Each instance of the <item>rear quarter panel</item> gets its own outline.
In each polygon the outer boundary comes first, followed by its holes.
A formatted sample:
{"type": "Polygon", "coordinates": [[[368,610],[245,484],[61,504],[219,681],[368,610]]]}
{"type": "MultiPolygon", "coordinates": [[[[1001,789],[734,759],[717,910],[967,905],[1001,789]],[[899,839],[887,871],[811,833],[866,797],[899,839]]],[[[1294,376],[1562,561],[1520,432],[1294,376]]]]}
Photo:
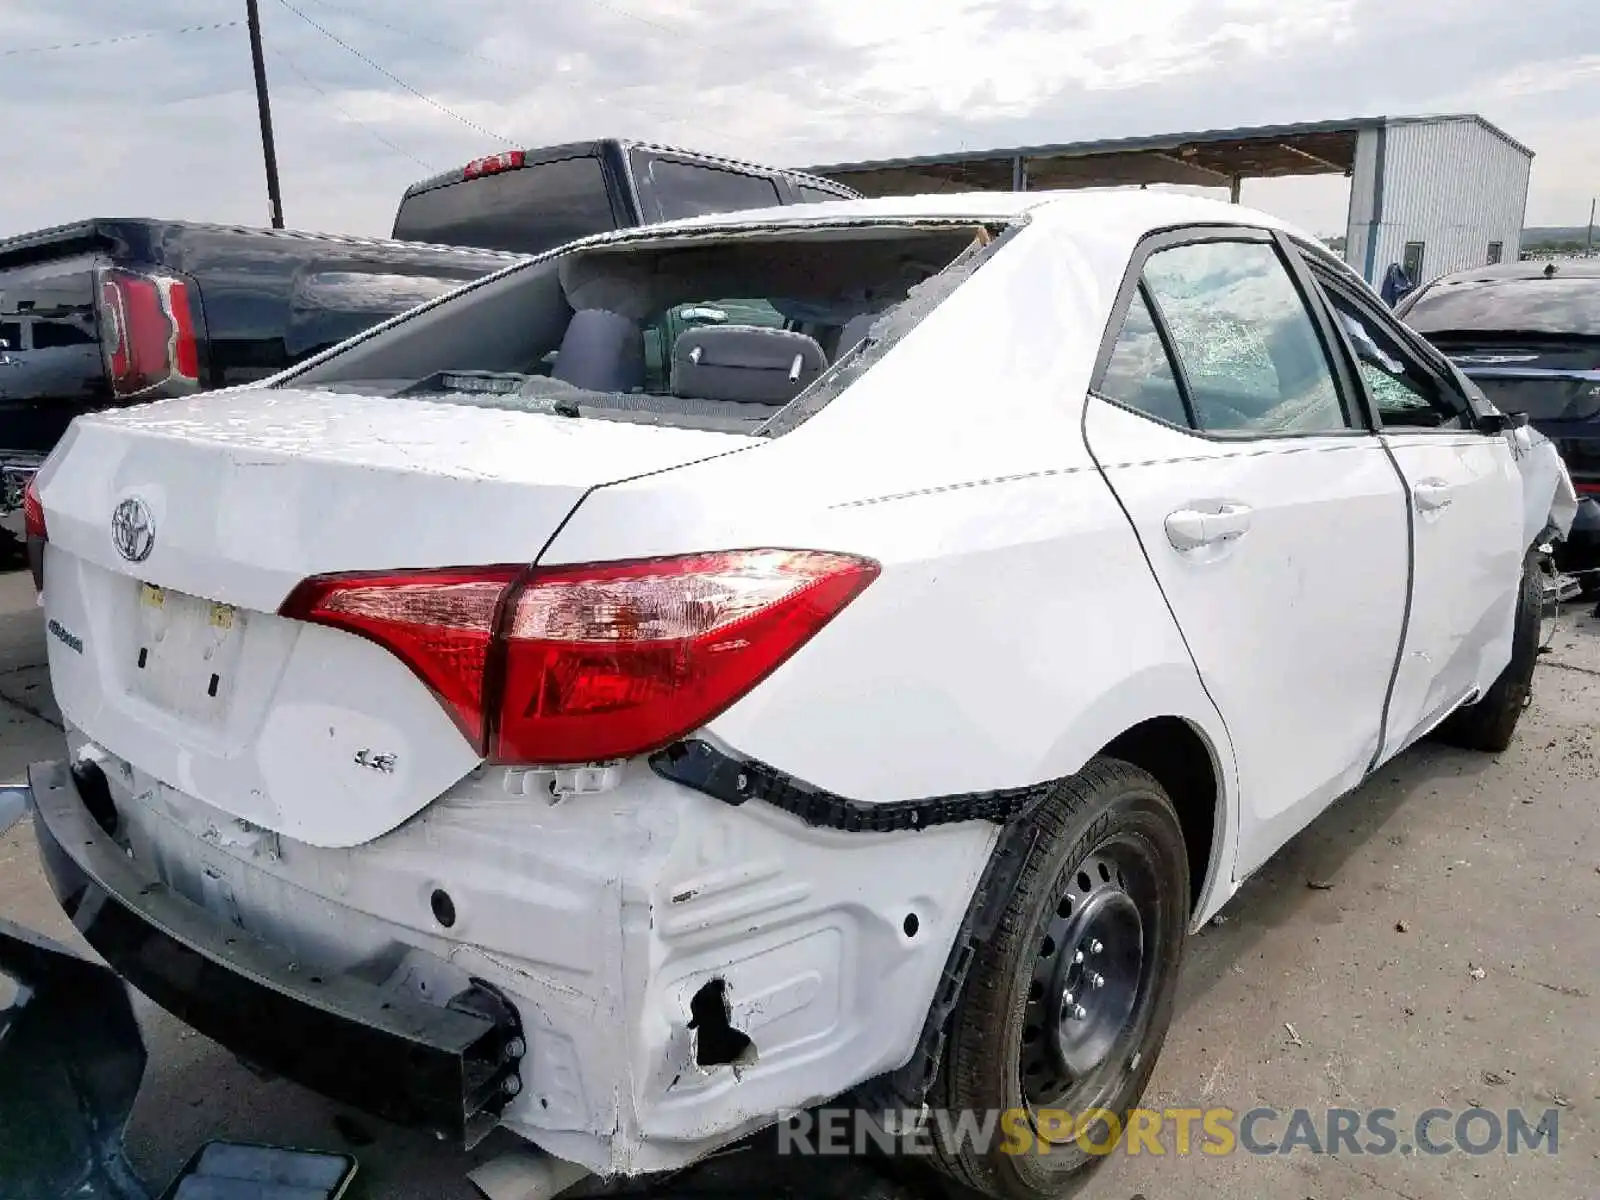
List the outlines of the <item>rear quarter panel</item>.
{"type": "MultiPolygon", "coordinates": [[[[807,547],[864,554],[881,562],[883,574],[828,627],[753,692],[709,724],[708,734],[815,785],[861,800],[890,801],[1025,785],[1070,775],[1116,735],[1147,718],[1185,718],[1210,743],[1231,797],[1234,767],[1226,736],[1124,516],[1083,445],[1081,420],[1090,371],[1126,255],[1108,254],[1103,261],[1049,228],[1029,228],[1001,250],[833,403],[791,433],[752,449],[666,473],[600,489],[581,504],[540,562],[569,563],[753,546],[807,547]]],[[[1232,846],[1231,814],[1218,840],[1232,846]]]]}

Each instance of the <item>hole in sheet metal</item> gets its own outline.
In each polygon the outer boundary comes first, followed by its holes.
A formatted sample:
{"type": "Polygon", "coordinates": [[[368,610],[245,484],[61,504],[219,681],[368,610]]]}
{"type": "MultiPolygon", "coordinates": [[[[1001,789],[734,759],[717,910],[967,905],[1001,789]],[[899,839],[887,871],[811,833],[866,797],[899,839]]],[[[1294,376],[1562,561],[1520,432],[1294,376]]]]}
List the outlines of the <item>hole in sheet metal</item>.
{"type": "Polygon", "coordinates": [[[430,898],[430,905],[433,915],[438,923],[445,928],[450,928],[455,924],[457,917],[455,905],[449,894],[444,889],[435,889],[430,898]]]}
{"type": "Polygon", "coordinates": [[[702,1067],[725,1065],[740,1066],[753,1063],[756,1058],[754,1045],[748,1035],[731,1027],[731,1010],[724,980],[716,977],[697,990],[690,1003],[691,1017],[687,1027],[696,1033],[695,1046],[696,1064],[702,1067]]]}

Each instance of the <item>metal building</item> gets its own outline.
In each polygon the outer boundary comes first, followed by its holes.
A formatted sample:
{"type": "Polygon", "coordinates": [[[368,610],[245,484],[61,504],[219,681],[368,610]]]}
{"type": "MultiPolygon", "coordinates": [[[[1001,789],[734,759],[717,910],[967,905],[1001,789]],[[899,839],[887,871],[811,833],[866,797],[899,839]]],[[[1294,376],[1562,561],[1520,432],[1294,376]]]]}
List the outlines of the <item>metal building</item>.
{"type": "Polygon", "coordinates": [[[1243,179],[1338,173],[1351,179],[1345,243],[1345,259],[1376,287],[1392,262],[1402,264],[1416,284],[1453,271],[1518,257],[1533,152],[1478,115],[1381,117],[1040,146],[809,167],[805,170],[844,182],[870,196],[965,190],[1010,190],[1172,184],[1227,187],[1236,202],[1243,179]]]}

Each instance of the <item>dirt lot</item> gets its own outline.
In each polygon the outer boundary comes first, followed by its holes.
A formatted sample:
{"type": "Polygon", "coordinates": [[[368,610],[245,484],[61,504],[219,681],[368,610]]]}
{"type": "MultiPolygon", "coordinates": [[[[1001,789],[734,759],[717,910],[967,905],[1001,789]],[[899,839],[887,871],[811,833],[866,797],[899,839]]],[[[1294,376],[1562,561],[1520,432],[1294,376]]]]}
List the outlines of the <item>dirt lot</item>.
{"type": "MultiPolygon", "coordinates": [[[[1263,1138],[1281,1140],[1290,1110],[1394,1108],[1402,1133],[1428,1108],[1524,1109],[1532,1122],[1553,1108],[1560,1118],[1557,1154],[1341,1155],[1115,1156],[1085,1193],[1087,1200],[1182,1200],[1214,1196],[1269,1200],[1493,1200],[1525,1194],[1548,1200],[1592,1200],[1600,1173],[1600,769],[1593,729],[1600,702],[1600,625],[1579,611],[1564,618],[1514,748],[1498,760],[1429,746],[1411,752],[1327,813],[1274,859],[1193,943],[1176,1022],[1148,1099],[1150,1107],[1274,1107],[1286,1115],[1261,1127],[1263,1138]]],[[[152,1061],[128,1139],[136,1167],[163,1182],[197,1144],[214,1136],[354,1150],[362,1159],[365,1197],[450,1199],[474,1194],[461,1178],[471,1161],[423,1139],[345,1115],[288,1083],[259,1081],[218,1048],[140,1000],[152,1061]]],[[[27,762],[58,753],[55,711],[44,670],[39,618],[25,574],[0,577],[0,778],[17,778],[27,762]]],[[[724,1158],[700,1174],[699,1185],[728,1195],[889,1197],[898,1193],[857,1166],[791,1159],[775,1162],[754,1150],[724,1158]]],[[[74,936],[42,882],[26,823],[0,841],[0,913],[59,937],[74,936]]],[[[490,1156],[508,1144],[494,1137],[474,1157],[490,1156]]],[[[702,1193],[685,1182],[669,1194],[702,1193]]]]}

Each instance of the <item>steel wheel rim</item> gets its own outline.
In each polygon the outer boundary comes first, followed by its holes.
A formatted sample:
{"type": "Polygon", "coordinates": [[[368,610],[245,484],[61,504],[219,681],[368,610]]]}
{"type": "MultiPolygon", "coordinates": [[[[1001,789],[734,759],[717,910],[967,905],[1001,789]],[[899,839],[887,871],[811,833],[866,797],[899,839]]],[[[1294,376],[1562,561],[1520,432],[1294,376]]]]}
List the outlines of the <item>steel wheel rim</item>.
{"type": "Polygon", "coordinates": [[[1096,1108],[1117,1067],[1136,1042],[1152,1003],[1159,908],[1157,872],[1150,850],[1141,840],[1125,837],[1108,840],[1059,876],[1054,902],[1037,931],[1034,962],[1024,1014],[1019,1070],[1022,1094],[1030,1110],[1096,1108]]]}

